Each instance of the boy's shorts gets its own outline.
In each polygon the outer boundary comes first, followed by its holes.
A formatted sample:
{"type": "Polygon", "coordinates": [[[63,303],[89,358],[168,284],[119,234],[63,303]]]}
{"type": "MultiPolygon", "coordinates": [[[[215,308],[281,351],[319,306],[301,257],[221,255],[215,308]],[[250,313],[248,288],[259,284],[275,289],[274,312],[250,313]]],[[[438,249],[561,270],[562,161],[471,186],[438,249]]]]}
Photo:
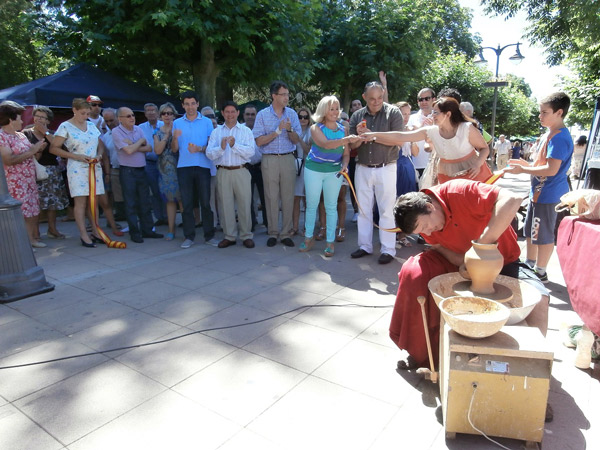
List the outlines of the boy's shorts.
{"type": "Polygon", "coordinates": [[[555,244],[555,238],[554,231],[557,218],[555,207],[558,203],[545,204],[537,203],[530,201],[528,207],[525,219],[524,230],[524,236],[531,239],[531,243],[536,245],[555,244]]]}

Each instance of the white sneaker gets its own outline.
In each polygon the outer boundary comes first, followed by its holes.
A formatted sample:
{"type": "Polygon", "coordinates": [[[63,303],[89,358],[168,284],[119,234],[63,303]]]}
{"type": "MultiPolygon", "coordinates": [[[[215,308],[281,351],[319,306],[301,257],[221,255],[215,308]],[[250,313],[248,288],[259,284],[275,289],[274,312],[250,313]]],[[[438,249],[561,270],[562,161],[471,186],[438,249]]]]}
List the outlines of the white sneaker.
{"type": "Polygon", "coordinates": [[[123,228],[120,230],[124,233],[130,232],[129,231],[129,227],[127,226],[123,228]]]}
{"type": "Polygon", "coordinates": [[[359,213],[354,213],[352,220],[352,223],[357,223],[358,219],[359,213]]]}
{"type": "Polygon", "coordinates": [[[193,244],[194,246],[194,241],[193,241],[189,239],[185,239],[183,243],[181,244],[181,248],[186,249],[190,248],[193,244]]]}
{"type": "Polygon", "coordinates": [[[219,242],[217,239],[213,238],[205,242],[207,243],[205,244],[210,245],[216,247],[218,246],[219,242]]]}

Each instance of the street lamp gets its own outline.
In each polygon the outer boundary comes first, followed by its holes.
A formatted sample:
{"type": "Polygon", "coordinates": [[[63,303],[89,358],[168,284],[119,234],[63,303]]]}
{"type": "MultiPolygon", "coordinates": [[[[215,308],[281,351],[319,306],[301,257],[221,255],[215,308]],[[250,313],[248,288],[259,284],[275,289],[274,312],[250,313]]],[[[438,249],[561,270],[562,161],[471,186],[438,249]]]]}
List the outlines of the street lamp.
{"type": "Polygon", "coordinates": [[[486,86],[490,87],[494,87],[493,109],[492,113],[491,132],[492,139],[494,137],[497,101],[498,87],[502,86],[506,86],[507,82],[498,82],[500,54],[507,48],[512,46],[516,46],[516,53],[509,58],[513,63],[518,64],[525,58],[520,52],[519,47],[520,43],[515,44],[509,44],[503,47],[498,46],[497,48],[489,47],[480,47],[479,56],[479,60],[474,61],[475,64],[483,64],[487,63],[483,56],[483,50],[488,49],[493,50],[496,54],[497,58],[496,63],[495,80],[491,83],[487,83],[486,86]]]}

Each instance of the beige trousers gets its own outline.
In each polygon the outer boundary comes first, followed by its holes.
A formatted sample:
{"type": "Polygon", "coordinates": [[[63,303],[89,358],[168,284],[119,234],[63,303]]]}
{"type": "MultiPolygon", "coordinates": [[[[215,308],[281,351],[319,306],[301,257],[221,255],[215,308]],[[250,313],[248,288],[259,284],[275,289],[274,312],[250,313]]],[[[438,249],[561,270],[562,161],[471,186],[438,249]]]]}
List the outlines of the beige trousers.
{"type": "Polygon", "coordinates": [[[220,222],[224,232],[225,239],[232,241],[236,241],[239,227],[239,236],[241,240],[252,239],[254,234],[251,231],[251,176],[248,170],[244,168],[229,170],[223,168],[219,168],[216,175],[217,180],[216,193],[219,212],[220,222]],[[236,222],[236,203],[238,221],[236,222]]]}
{"type": "Polygon", "coordinates": [[[268,235],[283,239],[289,237],[292,227],[294,191],[297,175],[296,176],[295,158],[292,152],[283,156],[279,156],[264,154],[262,159],[261,168],[262,172],[267,216],[268,222],[268,235]],[[279,234],[279,203],[281,199],[282,223],[281,231],[279,234]]]}

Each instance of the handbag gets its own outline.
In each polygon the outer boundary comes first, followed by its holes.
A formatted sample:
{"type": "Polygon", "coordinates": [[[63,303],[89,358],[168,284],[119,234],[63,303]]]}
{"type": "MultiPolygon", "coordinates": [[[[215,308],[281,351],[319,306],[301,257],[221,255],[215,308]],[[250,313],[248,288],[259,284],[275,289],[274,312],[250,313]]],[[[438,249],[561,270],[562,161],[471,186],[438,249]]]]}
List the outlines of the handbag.
{"type": "Polygon", "coordinates": [[[301,175],[304,164],[304,160],[302,157],[298,156],[298,152],[296,151],[294,151],[295,161],[296,173],[297,171],[297,176],[299,176],[301,175]]]}
{"type": "Polygon", "coordinates": [[[41,165],[37,160],[37,159],[33,158],[34,164],[35,165],[36,179],[37,181],[41,181],[46,180],[49,176],[45,166],[41,165]]]}
{"type": "Polygon", "coordinates": [[[568,211],[573,215],[590,220],[596,220],[600,219],[600,191],[591,189],[580,189],[578,190],[571,191],[561,196],[559,204],[555,208],[555,212],[568,211]]]}

